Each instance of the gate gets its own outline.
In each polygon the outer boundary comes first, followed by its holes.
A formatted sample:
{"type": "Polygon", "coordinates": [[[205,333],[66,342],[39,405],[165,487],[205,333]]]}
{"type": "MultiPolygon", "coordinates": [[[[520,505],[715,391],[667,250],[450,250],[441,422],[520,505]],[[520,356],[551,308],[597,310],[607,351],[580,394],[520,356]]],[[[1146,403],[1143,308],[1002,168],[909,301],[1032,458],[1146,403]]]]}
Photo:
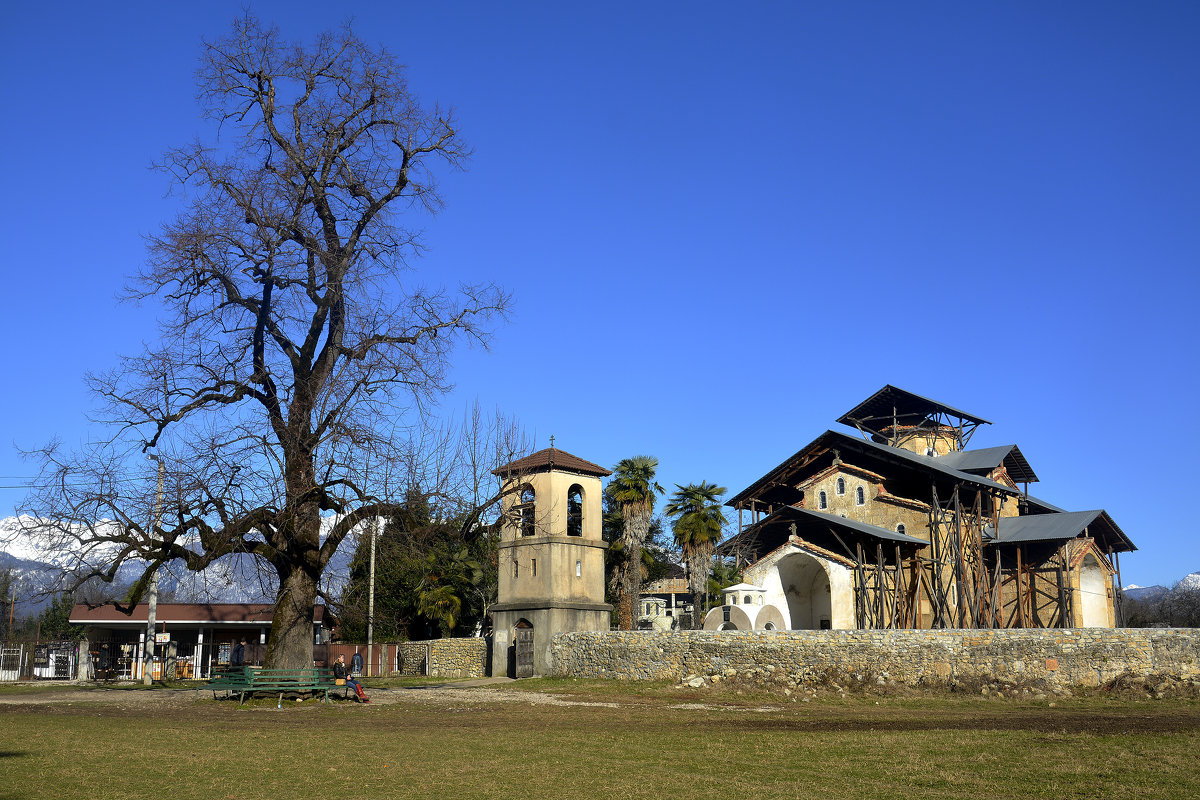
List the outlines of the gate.
{"type": "Polygon", "coordinates": [[[516,658],[515,677],[520,678],[532,677],[534,673],[534,630],[528,623],[521,621],[515,630],[515,654],[516,658]]]}
{"type": "Polygon", "coordinates": [[[23,645],[14,644],[0,648],[0,681],[19,681],[25,653],[23,645]]]}

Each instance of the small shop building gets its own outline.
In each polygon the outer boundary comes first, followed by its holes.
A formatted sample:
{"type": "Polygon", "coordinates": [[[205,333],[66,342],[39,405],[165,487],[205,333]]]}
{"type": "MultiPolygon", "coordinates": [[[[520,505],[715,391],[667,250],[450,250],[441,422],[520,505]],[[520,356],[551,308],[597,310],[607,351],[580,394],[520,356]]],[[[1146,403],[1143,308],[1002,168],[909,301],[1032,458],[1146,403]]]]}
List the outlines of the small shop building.
{"type": "MultiPolygon", "coordinates": [[[[266,650],[275,605],[267,603],[157,603],[156,612],[153,678],[172,677],[182,680],[209,678],[215,668],[229,664],[234,647],[244,639],[246,643],[244,661],[248,664],[261,664],[266,650]]],[[[134,607],[130,615],[113,605],[91,606],[77,603],[72,610],[69,622],[85,628],[92,677],[97,679],[137,680],[142,678],[149,606],[143,603],[134,607]]],[[[315,644],[326,644],[330,636],[330,621],[322,604],[313,608],[313,635],[315,644]]]]}

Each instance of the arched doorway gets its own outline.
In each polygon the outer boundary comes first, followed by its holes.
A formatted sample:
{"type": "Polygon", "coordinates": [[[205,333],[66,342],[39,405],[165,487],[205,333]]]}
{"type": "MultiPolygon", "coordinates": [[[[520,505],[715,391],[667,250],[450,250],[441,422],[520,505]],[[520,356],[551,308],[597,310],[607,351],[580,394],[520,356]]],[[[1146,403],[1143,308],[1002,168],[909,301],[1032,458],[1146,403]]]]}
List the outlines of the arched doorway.
{"type": "Polygon", "coordinates": [[[1084,558],[1080,566],[1080,623],[1082,627],[1109,627],[1108,601],[1104,572],[1094,555],[1089,553],[1084,558]]]}
{"type": "Polygon", "coordinates": [[[831,627],[832,609],[829,577],[823,565],[815,558],[805,553],[793,553],[780,560],[777,567],[780,581],[787,603],[791,630],[816,630],[831,627]]]}

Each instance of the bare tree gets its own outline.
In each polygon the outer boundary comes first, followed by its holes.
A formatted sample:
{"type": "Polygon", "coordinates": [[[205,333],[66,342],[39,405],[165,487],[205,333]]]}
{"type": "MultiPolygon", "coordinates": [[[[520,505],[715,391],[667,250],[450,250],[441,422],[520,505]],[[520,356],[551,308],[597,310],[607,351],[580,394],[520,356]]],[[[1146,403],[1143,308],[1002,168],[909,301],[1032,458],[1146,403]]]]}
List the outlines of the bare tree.
{"type": "Polygon", "coordinates": [[[469,155],[449,111],[422,105],[407,87],[403,69],[387,51],[370,47],[348,29],[324,34],[309,46],[288,42],[247,14],[225,38],[204,45],[198,77],[200,103],[221,134],[217,145],[192,144],[169,151],[160,166],[185,193],[184,209],[149,242],[149,261],[128,289],[133,300],[154,299],[165,307],[158,344],[88,381],[102,401],[110,438],[69,454],[55,444],[40,450],[41,477],[22,510],[43,547],[69,558],[77,583],[97,575],[110,581],[124,562],[146,564],[127,601],[137,603],[155,571],[170,563],[198,572],[229,555],[250,554],[276,574],[278,588],[267,666],[306,667],[312,660],[311,614],[323,571],[347,535],[363,521],[395,512],[421,452],[427,404],[445,389],[450,349],[461,340],[485,341],[487,320],[504,313],[509,299],[494,286],[463,287],[453,295],[421,288],[405,261],[419,249],[419,238],[400,218],[400,212],[434,212],[442,206],[433,171],[459,167],[469,155]],[[163,522],[151,530],[152,470],[140,454],[152,450],[168,465],[163,522]],[[322,512],[333,512],[337,520],[322,533],[322,512]]]}

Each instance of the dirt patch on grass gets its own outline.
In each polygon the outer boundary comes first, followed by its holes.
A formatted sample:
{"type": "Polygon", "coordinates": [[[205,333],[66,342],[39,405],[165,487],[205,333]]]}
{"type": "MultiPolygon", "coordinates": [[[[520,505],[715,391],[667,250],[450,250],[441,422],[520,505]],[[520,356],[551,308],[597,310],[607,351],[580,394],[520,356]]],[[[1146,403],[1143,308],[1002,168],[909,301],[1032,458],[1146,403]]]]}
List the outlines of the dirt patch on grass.
{"type": "MultiPolygon", "coordinates": [[[[367,688],[370,704],[360,704],[352,699],[331,698],[333,703],[340,705],[388,706],[408,703],[426,706],[457,707],[512,703],[528,705],[618,707],[618,703],[605,700],[577,699],[543,692],[509,689],[493,686],[461,688],[449,684],[411,687],[367,688]]],[[[69,707],[89,705],[102,705],[116,709],[137,710],[182,708],[214,701],[212,690],[195,688],[150,690],[128,687],[72,687],[57,691],[46,689],[38,691],[0,695],[0,706],[13,706],[22,708],[69,707]]],[[[321,701],[311,695],[261,693],[244,704],[252,707],[283,704],[292,706],[321,701]]],[[[214,705],[239,705],[238,698],[220,696],[214,705]]]]}
{"type": "Polygon", "coordinates": [[[328,707],[312,697],[261,695],[240,705],[236,698],[214,702],[212,690],[201,688],[181,689],[73,686],[0,694],[0,706],[7,713],[75,714],[92,707],[106,715],[129,716],[190,709],[189,715],[224,715],[237,710],[253,712],[282,707],[359,709],[368,715],[375,709],[403,706],[456,714],[508,706],[570,707],[621,709],[621,713],[639,713],[657,708],[675,715],[706,714],[706,723],[737,732],[873,732],[888,733],[948,730],[1028,731],[1049,734],[1082,733],[1098,735],[1142,733],[1200,732],[1200,705],[1191,700],[1129,700],[1101,690],[1086,698],[1043,702],[945,694],[920,699],[863,695],[848,698],[831,689],[808,689],[814,694],[797,702],[797,693],[785,694],[726,685],[694,689],[667,686],[649,689],[637,684],[603,682],[556,685],[548,680],[526,690],[513,683],[478,686],[437,685],[367,688],[372,703],[364,705],[338,698],[328,707]]]}

